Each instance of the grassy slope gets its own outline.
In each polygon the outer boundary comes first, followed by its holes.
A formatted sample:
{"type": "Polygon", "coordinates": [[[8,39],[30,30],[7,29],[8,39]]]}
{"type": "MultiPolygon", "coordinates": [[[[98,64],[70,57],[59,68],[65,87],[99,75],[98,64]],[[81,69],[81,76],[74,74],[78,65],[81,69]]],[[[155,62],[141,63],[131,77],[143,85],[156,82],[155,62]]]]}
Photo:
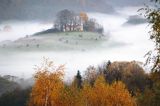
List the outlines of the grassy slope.
{"type": "Polygon", "coordinates": [[[67,32],[63,33],[63,32],[61,33],[53,33],[40,35],[36,36],[32,36],[27,38],[22,38],[17,40],[13,42],[6,43],[0,43],[0,51],[3,50],[3,51],[7,50],[22,51],[45,51],[43,50],[52,51],[71,50],[79,50],[84,51],[87,49],[92,49],[98,47],[99,47],[102,42],[107,40],[107,38],[97,33],[87,32],[67,32]],[[5,47],[4,45],[5,44],[5,47]]]}

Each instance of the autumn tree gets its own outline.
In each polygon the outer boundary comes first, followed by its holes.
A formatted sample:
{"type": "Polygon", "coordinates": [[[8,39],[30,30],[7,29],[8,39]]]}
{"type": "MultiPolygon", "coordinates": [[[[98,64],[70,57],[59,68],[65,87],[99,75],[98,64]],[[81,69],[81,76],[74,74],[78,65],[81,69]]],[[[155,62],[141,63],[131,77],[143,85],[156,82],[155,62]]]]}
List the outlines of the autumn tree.
{"type": "Polygon", "coordinates": [[[34,76],[35,80],[35,84],[33,86],[32,91],[30,96],[29,105],[30,106],[51,106],[58,105],[60,101],[59,99],[60,95],[60,92],[63,90],[64,86],[62,79],[64,74],[64,65],[59,65],[61,66],[56,67],[53,62],[48,60],[49,59],[44,59],[44,60],[43,64],[39,67],[39,66],[36,67],[36,71],[37,71],[35,75],[34,76]]]}
{"type": "Polygon", "coordinates": [[[125,85],[125,84],[120,81],[116,82],[114,82],[111,86],[111,90],[112,88],[111,92],[112,92],[111,96],[111,100],[114,100],[112,102],[112,106],[136,106],[136,102],[134,97],[132,97],[125,85]]]}
{"type": "Polygon", "coordinates": [[[83,102],[86,106],[135,106],[136,104],[134,98],[132,98],[129,92],[126,88],[124,84],[121,82],[116,82],[110,85],[107,83],[106,82],[103,76],[99,75],[101,76],[98,76],[94,84],[94,86],[92,86],[88,83],[84,83],[82,91],[83,99],[84,99],[83,102]]]}
{"type": "Polygon", "coordinates": [[[87,13],[83,12],[79,12],[81,13],[79,14],[81,19],[82,19],[83,22],[87,22],[89,18],[88,17],[87,13]]]}
{"type": "Polygon", "coordinates": [[[96,95],[93,91],[93,89],[91,85],[87,82],[84,82],[82,92],[81,90],[82,100],[84,102],[82,102],[84,106],[92,106],[90,105],[95,106],[93,105],[94,103],[93,102],[95,101],[96,95]]]}
{"type": "Polygon", "coordinates": [[[82,81],[82,77],[79,70],[77,71],[77,75],[76,75],[71,83],[71,84],[65,86],[62,92],[60,93],[61,95],[60,94],[61,102],[62,106],[83,106],[83,102],[82,100],[83,96],[81,94],[81,90],[83,85],[81,84],[83,84],[82,81]]]}
{"type": "Polygon", "coordinates": [[[63,92],[60,92],[60,104],[59,102],[58,106],[82,106],[82,96],[80,94],[80,90],[75,86],[74,85],[74,84],[71,85],[63,87],[65,88],[61,91],[63,92]]]}
{"type": "Polygon", "coordinates": [[[82,84],[82,77],[79,71],[78,71],[76,76],[75,77],[76,81],[75,79],[71,84],[64,84],[63,80],[64,72],[64,66],[62,65],[56,67],[53,62],[48,60],[49,59],[44,59],[44,60],[43,64],[39,67],[38,65],[36,68],[37,71],[34,77],[35,79],[35,83],[33,86],[28,103],[28,106],[136,106],[135,101],[134,99],[129,92],[126,87],[122,82],[118,81],[113,82],[110,84],[106,81],[103,74],[98,74],[97,75],[96,70],[93,66],[88,69],[87,75],[90,79],[84,79],[84,81],[82,84]]]}
{"type": "Polygon", "coordinates": [[[146,87],[148,87],[152,85],[152,82],[149,76],[149,74],[148,76],[140,65],[138,64],[141,64],[135,61],[131,61],[133,62],[114,62],[109,64],[109,65],[107,64],[100,69],[102,72],[104,69],[104,75],[106,79],[109,83],[113,83],[115,81],[121,81],[125,83],[131,94],[135,95],[137,91],[143,92],[144,91],[146,87]]]}

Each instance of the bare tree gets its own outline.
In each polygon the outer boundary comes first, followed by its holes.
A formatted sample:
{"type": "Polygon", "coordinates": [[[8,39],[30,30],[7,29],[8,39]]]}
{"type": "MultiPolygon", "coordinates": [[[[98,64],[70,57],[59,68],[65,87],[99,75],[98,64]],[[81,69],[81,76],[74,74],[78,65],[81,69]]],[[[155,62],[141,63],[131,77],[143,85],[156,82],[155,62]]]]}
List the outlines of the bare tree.
{"type": "Polygon", "coordinates": [[[71,25],[72,21],[73,22],[75,14],[74,12],[66,9],[64,10],[63,10],[57,13],[57,16],[56,23],[60,25],[60,29],[62,32],[64,28],[66,30],[67,24],[71,25]]]}

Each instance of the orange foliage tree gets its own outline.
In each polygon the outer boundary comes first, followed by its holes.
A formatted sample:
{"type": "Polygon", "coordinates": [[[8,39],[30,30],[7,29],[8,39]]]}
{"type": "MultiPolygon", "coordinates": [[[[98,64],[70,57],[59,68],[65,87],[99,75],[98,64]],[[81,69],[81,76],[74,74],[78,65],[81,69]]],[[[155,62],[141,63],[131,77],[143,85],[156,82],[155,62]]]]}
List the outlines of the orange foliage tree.
{"type": "Polygon", "coordinates": [[[64,86],[62,79],[64,74],[64,65],[61,65],[57,67],[54,66],[53,62],[48,60],[49,59],[44,59],[44,63],[39,67],[36,68],[37,72],[34,77],[35,79],[35,83],[32,89],[31,96],[30,94],[30,99],[28,105],[31,106],[53,106],[59,104],[59,96],[61,91],[63,90],[64,86]]]}

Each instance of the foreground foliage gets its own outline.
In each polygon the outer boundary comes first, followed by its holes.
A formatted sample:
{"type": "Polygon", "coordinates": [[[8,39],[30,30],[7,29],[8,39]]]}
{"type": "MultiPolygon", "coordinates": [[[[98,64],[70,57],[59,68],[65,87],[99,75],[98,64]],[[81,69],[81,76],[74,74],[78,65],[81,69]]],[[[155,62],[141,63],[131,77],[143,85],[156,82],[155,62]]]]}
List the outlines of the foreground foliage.
{"type": "Polygon", "coordinates": [[[152,86],[150,88],[146,88],[145,92],[142,93],[138,95],[138,105],[141,106],[160,106],[160,0],[152,0],[155,4],[155,6],[156,7],[152,8],[148,6],[145,8],[140,9],[145,11],[145,16],[148,20],[150,27],[151,25],[150,35],[150,39],[154,42],[155,46],[153,50],[147,53],[148,57],[147,62],[147,64],[152,63],[153,63],[152,70],[150,76],[150,77],[152,81],[152,86]]]}
{"type": "Polygon", "coordinates": [[[143,106],[159,106],[160,104],[159,99],[160,101],[160,73],[154,73],[146,74],[143,69],[139,66],[137,62],[112,62],[114,63],[109,62],[97,68],[90,66],[82,76],[79,70],[71,83],[69,84],[64,83],[63,79],[64,77],[64,66],[62,65],[56,67],[52,61],[45,59],[44,63],[41,66],[36,68],[37,72],[34,76],[35,78],[35,83],[31,89],[24,89],[18,88],[13,91],[8,92],[3,94],[0,98],[0,106],[58,106],[136,106],[134,105],[143,106]]]}
{"type": "Polygon", "coordinates": [[[35,83],[32,89],[31,95],[28,104],[30,106],[135,106],[136,104],[134,99],[121,81],[115,81],[114,83],[110,84],[106,82],[104,76],[101,75],[100,74],[92,85],[86,81],[87,82],[82,83],[80,72],[78,71],[77,75],[71,85],[65,85],[63,82],[63,72],[64,68],[62,64],[57,68],[55,68],[52,61],[45,60],[44,64],[40,67],[37,68],[37,72],[35,76],[35,83]]]}
{"type": "Polygon", "coordinates": [[[42,66],[36,68],[37,72],[34,77],[35,77],[35,83],[32,89],[31,98],[30,96],[29,106],[36,106],[34,105],[41,106],[53,106],[59,104],[60,100],[59,102],[60,93],[64,87],[63,80],[62,82],[63,72],[64,68],[63,65],[56,68],[53,63],[52,61],[48,61],[48,59],[45,59],[43,64],[42,65],[42,66]]]}

